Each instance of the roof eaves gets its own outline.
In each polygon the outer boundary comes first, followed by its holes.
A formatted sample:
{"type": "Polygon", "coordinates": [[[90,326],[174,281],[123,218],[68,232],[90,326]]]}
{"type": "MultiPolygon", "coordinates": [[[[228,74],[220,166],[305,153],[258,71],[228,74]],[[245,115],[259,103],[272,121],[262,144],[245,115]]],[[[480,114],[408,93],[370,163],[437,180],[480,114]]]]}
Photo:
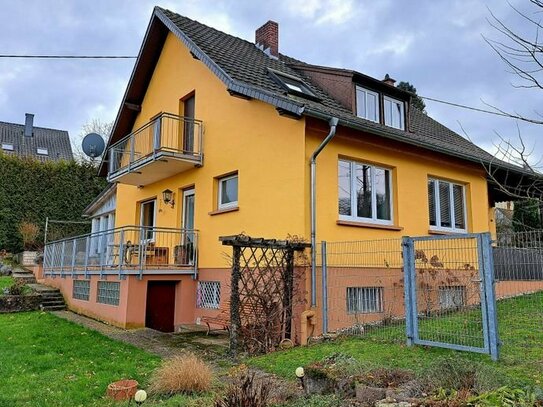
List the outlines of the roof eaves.
{"type": "MultiPolygon", "coordinates": [[[[391,131],[374,126],[365,125],[359,121],[355,121],[343,116],[339,118],[339,124],[353,129],[367,132],[373,134],[428,150],[430,147],[428,144],[418,140],[400,136],[391,131]]],[[[507,170],[513,171],[523,175],[528,175],[530,174],[520,167],[507,163],[501,161],[497,159],[491,160],[485,160],[476,157],[463,154],[447,149],[432,145],[431,149],[436,152],[461,159],[484,165],[493,166],[507,170]]],[[[304,114],[318,119],[327,120],[333,115],[311,107],[306,107],[304,114]]]]}

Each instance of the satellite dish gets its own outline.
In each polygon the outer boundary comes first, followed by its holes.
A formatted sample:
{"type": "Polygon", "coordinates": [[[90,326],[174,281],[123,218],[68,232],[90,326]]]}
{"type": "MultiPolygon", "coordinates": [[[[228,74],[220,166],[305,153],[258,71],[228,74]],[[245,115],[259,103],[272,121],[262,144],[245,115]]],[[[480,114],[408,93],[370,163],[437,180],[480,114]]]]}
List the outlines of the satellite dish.
{"type": "Polygon", "coordinates": [[[92,159],[101,156],[105,148],[105,144],[103,138],[99,134],[95,133],[88,133],[84,138],[82,142],[82,148],[84,153],[92,159]]]}

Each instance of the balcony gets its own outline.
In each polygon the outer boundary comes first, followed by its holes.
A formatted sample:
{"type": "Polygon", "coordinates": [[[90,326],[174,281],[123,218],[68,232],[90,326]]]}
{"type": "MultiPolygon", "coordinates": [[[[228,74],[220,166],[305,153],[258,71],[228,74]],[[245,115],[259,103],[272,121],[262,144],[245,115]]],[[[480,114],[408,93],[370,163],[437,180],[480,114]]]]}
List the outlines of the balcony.
{"type": "Polygon", "coordinates": [[[197,277],[197,244],[198,232],[194,230],[135,226],[126,226],[118,228],[47,243],[44,250],[44,260],[43,267],[45,276],[83,276],[87,278],[91,275],[117,275],[121,278],[126,275],[163,274],[189,274],[197,277]]]}
{"type": "Polygon", "coordinates": [[[144,186],[203,164],[203,127],[201,121],[168,113],[161,113],[142,127],[120,140],[109,148],[109,162],[108,181],[140,186],[144,186]]]}

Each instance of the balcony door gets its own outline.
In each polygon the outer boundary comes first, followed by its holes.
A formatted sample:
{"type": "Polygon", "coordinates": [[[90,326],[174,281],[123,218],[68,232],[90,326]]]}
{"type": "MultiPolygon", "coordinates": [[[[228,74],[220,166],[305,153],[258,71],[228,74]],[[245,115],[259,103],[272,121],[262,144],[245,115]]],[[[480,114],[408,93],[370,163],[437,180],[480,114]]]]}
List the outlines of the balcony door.
{"type": "Polygon", "coordinates": [[[195,213],[195,189],[191,189],[183,191],[183,209],[182,217],[183,239],[182,245],[183,247],[183,255],[181,260],[188,265],[192,265],[194,258],[194,252],[195,236],[194,232],[195,220],[194,221],[195,213]]]}
{"type": "Polygon", "coordinates": [[[194,136],[195,128],[194,124],[195,112],[195,96],[194,93],[191,97],[186,98],[181,101],[182,115],[184,117],[182,127],[182,135],[183,139],[182,142],[183,152],[186,154],[190,154],[194,153],[194,136]]]}
{"type": "Polygon", "coordinates": [[[140,209],[140,226],[142,227],[141,238],[143,242],[154,242],[154,230],[156,219],[156,200],[149,200],[151,201],[142,202],[140,209]]]}

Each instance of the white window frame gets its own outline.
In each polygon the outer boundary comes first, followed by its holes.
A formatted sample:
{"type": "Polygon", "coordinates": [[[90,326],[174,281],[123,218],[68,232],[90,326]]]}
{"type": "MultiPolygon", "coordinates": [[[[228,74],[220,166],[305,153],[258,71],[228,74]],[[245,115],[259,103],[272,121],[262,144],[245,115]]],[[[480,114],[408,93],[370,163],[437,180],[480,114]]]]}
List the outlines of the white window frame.
{"type": "Polygon", "coordinates": [[[239,194],[239,178],[237,173],[235,174],[219,178],[218,179],[218,208],[219,210],[232,208],[238,207],[239,194]],[[238,200],[222,204],[223,181],[224,182],[235,178],[238,178],[237,186],[238,190],[237,192],[238,196],[238,200]]]}
{"type": "Polygon", "coordinates": [[[6,151],[14,151],[14,145],[11,143],[2,143],[2,149],[6,151]]]}
{"type": "MultiPolygon", "coordinates": [[[[142,237],[141,240],[143,242],[147,242],[151,243],[155,241],[155,232],[154,228],[156,228],[156,224],[157,204],[157,199],[149,199],[151,200],[147,200],[140,203],[140,225],[143,231],[144,224],[143,226],[143,221],[144,211],[143,209],[144,205],[149,204],[152,202],[154,202],[153,220],[153,224],[152,237],[148,239],[146,237],[142,237]]],[[[142,233],[146,234],[145,232],[142,233]]]]}
{"type": "MultiPolygon", "coordinates": [[[[464,184],[449,181],[437,178],[429,177],[429,181],[434,182],[434,199],[436,214],[436,226],[430,225],[430,230],[452,233],[467,233],[467,226],[468,220],[467,216],[466,193],[466,189],[464,184]],[[441,212],[439,190],[439,181],[448,184],[449,188],[449,197],[451,204],[451,227],[441,227],[441,212]],[[462,187],[462,200],[464,220],[464,228],[456,228],[453,187],[454,185],[462,187]]],[[[431,219],[431,215],[429,212],[429,219],[431,219]]]]}
{"type": "Polygon", "coordinates": [[[48,150],[47,148],[42,147],[38,147],[37,150],[36,149],[38,155],[42,155],[47,156],[49,155],[48,150]]]}
{"type": "MultiPolygon", "coordinates": [[[[368,223],[386,225],[393,225],[394,219],[392,176],[392,170],[388,168],[362,162],[343,159],[340,159],[341,162],[349,163],[351,178],[350,176],[351,204],[351,215],[343,215],[339,214],[339,220],[362,223],[368,223]],[[372,218],[361,217],[357,216],[357,204],[356,181],[356,164],[370,166],[370,172],[372,191],[371,204],[372,214],[372,218]],[[377,202],[375,184],[375,169],[379,169],[387,171],[389,175],[389,191],[388,191],[390,199],[390,220],[377,219],[377,202]]],[[[339,161],[338,163],[338,187],[339,185],[339,161]]],[[[338,203],[339,201],[339,194],[338,196],[338,203]]]]}
{"type": "MultiPolygon", "coordinates": [[[[402,130],[405,130],[405,111],[404,102],[400,100],[392,98],[388,96],[384,96],[384,101],[383,105],[384,113],[383,112],[384,120],[384,124],[390,127],[395,128],[402,130]],[[395,104],[399,105],[401,109],[400,114],[401,115],[400,120],[400,127],[396,127],[391,124],[387,123],[387,116],[392,114],[392,111],[388,112],[387,113],[386,104],[387,101],[393,104],[395,104]]],[[[388,118],[391,119],[391,117],[388,118]]]]}
{"type": "Polygon", "coordinates": [[[365,119],[371,121],[378,123],[380,122],[380,100],[379,93],[365,88],[360,86],[356,86],[356,112],[357,116],[365,119]],[[375,110],[376,114],[376,118],[374,119],[368,117],[368,100],[367,95],[369,94],[374,95],[376,100],[375,110]],[[359,92],[364,92],[365,102],[365,109],[364,116],[358,116],[359,110],[359,101],[358,103],[359,96],[359,92]]]}
{"type": "Polygon", "coordinates": [[[206,281],[202,280],[198,281],[197,292],[197,308],[202,309],[220,309],[221,293],[221,283],[218,281],[206,281]],[[202,291],[212,291],[213,300],[218,300],[216,301],[206,301],[206,298],[202,295],[202,291]],[[205,284],[208,288],[203,288],[205,284]]]}

